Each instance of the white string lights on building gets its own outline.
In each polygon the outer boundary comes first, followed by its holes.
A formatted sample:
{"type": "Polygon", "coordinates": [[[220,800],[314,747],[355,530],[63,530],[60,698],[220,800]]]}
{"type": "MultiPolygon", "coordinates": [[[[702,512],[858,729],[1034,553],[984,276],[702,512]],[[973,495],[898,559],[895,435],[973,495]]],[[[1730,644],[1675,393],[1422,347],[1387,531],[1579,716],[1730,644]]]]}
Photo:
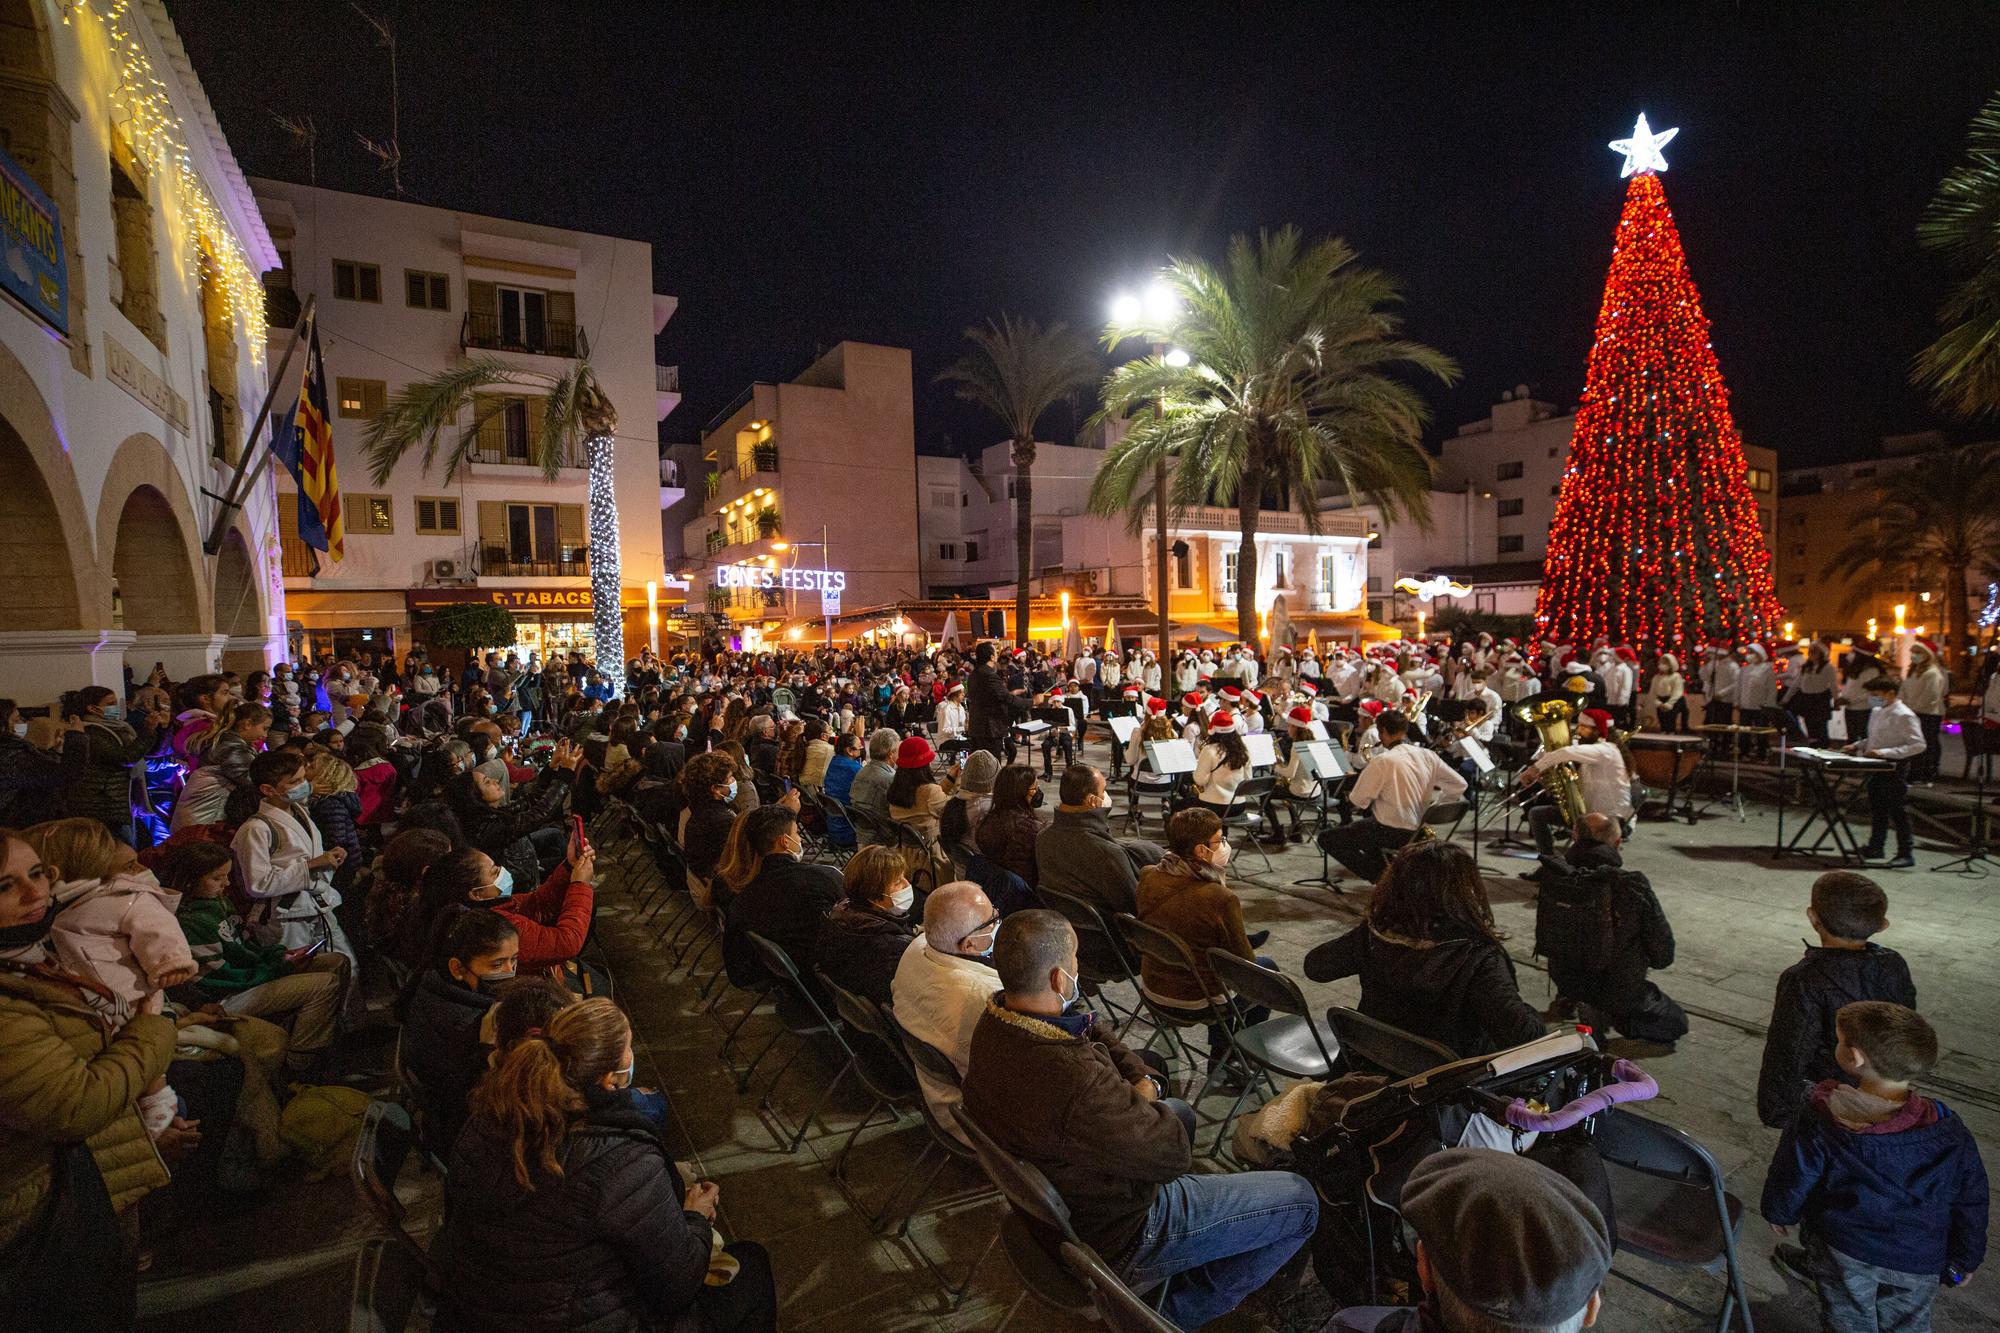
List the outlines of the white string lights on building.
{"type": "Polygon", "coordinates": [[[625,677],[623,648],[619,521],[615,485],[615,437],[598,435],[586,440],[588,518],[595,658],[601,677],[622,694],[625,677]]]}
{"type": "Polygon", "coordinates": [[[2000,582],[1990,582],[1987,586],[1987,600],[1977,618],[1979,628],[1991,628],[2000,623],[2000,582]]]}
{"type": "Polygon", "coordinates": [[[196,169],[186,141],[186,128],[133,25],[132,0],[68,0],[61,15],[66,26],[79,14],[96,19],[102,28],[119,81],[110,94],[133,150],[159,184],[162,199],[177,206],[195,264],[221,294],[231,320],[240,322],[255,363],[263,362],[267,335],[262,280],[196,169]]]}

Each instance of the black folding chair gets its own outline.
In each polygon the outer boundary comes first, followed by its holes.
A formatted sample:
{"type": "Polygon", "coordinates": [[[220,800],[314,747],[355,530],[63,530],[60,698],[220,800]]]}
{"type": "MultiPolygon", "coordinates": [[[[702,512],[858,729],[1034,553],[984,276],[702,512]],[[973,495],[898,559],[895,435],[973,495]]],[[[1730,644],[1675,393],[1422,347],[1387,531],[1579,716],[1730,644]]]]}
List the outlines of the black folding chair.
{"type": "Polygon", "coordinates": [[[760,1098],[759,1109],[768,1113],[777,1131],[773,1134],[784,1153],[795,1153],[830,1096],[856,1066],[856,1058],[837,1019],[828,1016],[815,993],[802,976],[788,954],[779,945],[751,931],[746,936],[764,969],[778,980],[775,1009],[781,1025],[745,1072],[742,1089],[746,1091],[751,1076],[766,1052],[788,1032],[796,1042],[760,1098]],[[844,1061],[832,1079],[822,1085],[806,1114],[787,1140],[781,1115],[774,1102],[774,1094],[802,1050],[816,1037],[830,1037],[844,1061]]]}
{"type": "Polygon", "coordinates": [[[1606,1168],[1616,1221],[1617,1249],[1668,1267],[1726,1273],[1726,1293],[1719,1312],[1704,1310],[1613,1266],[1612,1275],[1692,1315],[1715,1318],[1716,1333],[1727,1333],[1739,1316],[1744,1333],[1755,1333],[1735,1242],[1743,1213],[1742,1201],[1724,1188],[1721,1167],[1704,1145],[1681,1131],[1618,1108],[1599,1116],[1594,1141],[1606,1168]]]}
{"type": "MultiPolygon", "coordinates": [[[[932,1139],[913,1165],[910,1178],[914,1180],[933,1151],[939,1156],[903,1215],[893,1236],[908,1246],[945,1292],[954,1311],[962,1304],[975,1276],[1002,1236],[999,1228],[956,1284],[949,1279],[943,1266],[907,1233],[910,1223],[919,1213],[942,1171],[955,1160],[978,1168],[977,1155],[932,1110],[928,1098],[920,1095],[915,1104],[932,1139]]],[[[947,1056],[929,1044],[903,1030],[895,1021],[892,1011],[881,1014],[896,1039],[895,1048],[906,1060],[913,1079],[919,1070],[936,1085],[955,1090],[960,1089],[960,1074],[947,1056]]],[[[984,1201],[995,1191],[990,1185],[949,1199],[947,1203],[984,1201]]],[[[902,1196],[900,1187],[890,1202],[902,1196]]]]}
{"type": "Polygon", "coordinates": [[[1078,936],[1080,983],[1085,991],[1101,1001],[1114,1018],[1113,1028],[1121,1037],[1140,1013],[1138,1006],[1124,1007],[1112,1000],[1105,988],[1116,983],[1130,983],[1137,991],[1138,975],[1135,962],[1093,902],[1042,885],[1035,890],[1037,898],[1064,917],[1078,936]]]}
{"type": "Polygon", "coordinates": [[[434,1287],[421,1252],[415,1253],[385,1237],[371,1237],[363,1243],[356,1260],[347,1328],[350,1333],[400,1333],[427,1324],[435,1307],[430,1294],[434,1287]]]}
{"type": "Polygon", "coordinates": [[[350,1162],[350,1176],[357,1198],[388,1240],[407,1253],[433,1286],[435,1275],[424,1246],[406,1226],[407,1212],[395,1191],[395,1182],[415,1142],[415,1131],[407,1111],[392,1102],[376,1099],[367,1107],[350,1162]]]}
{"type": "Polygon", "coordinates": [[[1097,1313],[1108,1333],[1184,1333],[1180,1326],[1167,1319],[1130,1288],[1091,1248],[1078,1242],[1065,1240],[1060,1247],[1063,1261],[1072,1273],[1090,1289],[1097,1313]]]}
{"type": "Polygon", "coordinates": [[[1460,799],[1433,803],[1427,808],[1420,821],[1418,838],[1448,841],[1454,836],[1460,824],[1471,810],[1470,801],[1460,799]]]}
{"type": "Polygon", "coordinates": [[[886,1108],[890,1114],[889,1125],[901,1123],[901,1113],[922,1099],[916,1080],[897,1052],[899,1042],[874,1000],[844,989],[816,969],[816,975],[835,1005],[835,1012],[849,1030],[853,1039],[848,1043],[853,1055],[850,1068],[874,1100],[867,1115],[854,1127],[831,1163],[830,1173],[837,1187],[876,1232],[886,1219],[888,1206],[901,1191],[900,1184],[883,1200],[881,1208],[872,1213],[862,1206],[846,1177],[848,1159],[863,1131],[870,1127],[877,1112],[886,1108]]]}
{"type": "Polygon", "coordinates": [[[1219,813],[1225,831],[1235,829],[1250,833],[1250,846],[1262,858],[1267,873],[1274,872],[1274,866],[1262,843],[1272,825],[1266,816],[1265,806],[1276,785],[1276,778],[1268,775],[1240,780],[1229,805],[1219,813]]]}
{"type": "Polygon", "coordinates": [[[1055,1258],[1054,1249],[1064,1242],[1083,1244],[1071,1225],[1069,1209],[1039,1168],[1001,1149],[961,1106],[953,1115],[986,1174],[1007,1201],[1009,1210],[1000,1232],[1000,1244],[1023,1288],[995,1332],[1005,1329],[1030,1294],[1048,1307],[1079,1318],[1087,1317],[1095,1308],[1090,1288],[1055,1258]]]}
{"type": "MultiPolygon", "coordinates": [[[[1225,1001],[1219,1006],[1213,998],[1205,999],[1199,1007],[1166,1003],[1147,992],[1142,982],[1138,994],[1158,1032],[1168,1035],[1171,1046],[1190,1064],[1190,1084],[1196,1054],[1181,1033],[1189,1029],[1209,1030],[1218,1027],[1226,1031],[1234,1018],[1225,1001]]],[[[1118,913],[1114,919],[1124,942],[1133,953],[1160,966],[1182,970],[1191,976],[1200,976],[1190,949],[1181,938],[1126,913],[1118,913]]],[[[1188,1099],[1197,1108],[1226,1062],[1254,1083],[1260,1080],[1260,1073],[1231,1050],[1207,1050],[1206,1071],[1197,1091],[1188,1099]]],[[[1211,1156],[1220,1153],[1223,1134],[1219,1133],[1211,1156]]]]}
{"type": "Polygon", "coordinates": [[[1328,1009],[1325,1019],[1337,1038],[1337,1050],[1350,1067],[1387,1074],[1398,1081],[1458,1060],[1457,1054],[1442,1044],[1376,1020],[1352,1008],[1336,1006],[1328,1009]]]}
{"type": "MultiPolygon", "coordinates": [[[[1218,980],[1226,989],[1235,1020],[1230,1038],[1238,1053],[1253,1066],[1276,1078],[1323,1080],[1330,1078],[1340,1041],[1330,1026],[1315,1021],[1295,979],[1222,949],[1210,947],[1205,955],[1218,980]],[[1246,1021],[1248,1011],[1256,1008],[1268,1009],[1274,1015],[1254,1024],[1246,1021]]],[[[1245,1091],[1224,1121],[1224,1133],[1236,1115],[1245,1091]]]]}

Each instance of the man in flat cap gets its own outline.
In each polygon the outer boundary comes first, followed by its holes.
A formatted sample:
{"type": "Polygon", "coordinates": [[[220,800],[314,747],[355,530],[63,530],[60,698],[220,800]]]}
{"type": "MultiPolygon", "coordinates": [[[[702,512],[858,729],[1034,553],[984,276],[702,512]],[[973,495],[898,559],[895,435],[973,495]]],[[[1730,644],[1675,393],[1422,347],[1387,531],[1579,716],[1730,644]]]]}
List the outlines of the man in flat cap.
{"type": "Polygon", "coordinates": [[[1401,1200],[1401,1214],[1417,1233],[1416,1263],[1424,1300],[1418,1307],[1353,1307],[1339,1312],[1321,1333],[1574,1333],[1595,1323],[1601,1307],[1600,1287],[1612,1261],[1613,1242],[1600,1212],[1575,1185],[1545,1166],[1511,1154],[1480,1147],[1441,1151],[1419,1164],[1408,1176],[1401,1200]]]}

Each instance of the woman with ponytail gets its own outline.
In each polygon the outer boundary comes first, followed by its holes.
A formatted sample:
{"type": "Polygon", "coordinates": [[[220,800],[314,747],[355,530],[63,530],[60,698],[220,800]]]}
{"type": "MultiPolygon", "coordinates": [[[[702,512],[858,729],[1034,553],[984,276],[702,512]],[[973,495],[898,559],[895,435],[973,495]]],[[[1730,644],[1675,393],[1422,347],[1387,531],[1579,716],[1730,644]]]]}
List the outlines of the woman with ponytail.
{"type": "Polygon", "coordinates": [[[531,1330],[625,1333],[671,1325],[691,1314],[704,1333],[762,1333],[776,1328],[776,1298],[767,1255],[757,1244],[716,1245],[713,1226],[720,1191],[709,1181],[686,1188],[657,1133],[630,1097],[635,1059],[630,1024],[610,1000],[599,998],[569,1006],[508,1051],[473,1094],[471,1115],[456,1144],[446,1185],[446,1219],[431,1250],[442,1282],[441,1323],[472,1333],[531,1330]]]}

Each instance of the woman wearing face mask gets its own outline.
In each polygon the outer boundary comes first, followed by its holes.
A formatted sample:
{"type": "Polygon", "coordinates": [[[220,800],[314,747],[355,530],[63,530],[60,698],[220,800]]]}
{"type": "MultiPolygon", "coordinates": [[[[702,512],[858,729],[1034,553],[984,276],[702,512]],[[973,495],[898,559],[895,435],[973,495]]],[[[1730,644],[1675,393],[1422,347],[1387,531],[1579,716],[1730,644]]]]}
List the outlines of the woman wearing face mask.
{"type": "Polygon", "coordinates": [[[730,981],[739,986],[752,987],[773,981],[746,935],[754,932],[782,948],[803,976],[810,976],[820,921],[844,895],[841,873],[830,866],[805,863],[796,810],[781,803],[762,807],[740,818],[732,833],[717,874],[730,887],[722,952],[730,981]]]}
{"type": "MultiPolygon", "coordinates": [[[[1149,957],[1142,959],[1142,988],[1154,1003],[1169,1010],[1205,1010],[1211,996],[1227,1011],[1226,992],[1206,961],[1208,948],[1218,948],[1269,967],[1272,961],[1258,956],[1246,932],[1239,898],[1227,884],[1225,871],[1233,856],[1219,817],[1205,808],[1191,807],[1175,813],[1167,822],[1168,855],[1141,872],[1136,890],[1138,919],[1185,941],[1195,961],[1195,971],[1164,965],[1149,957]]],[[[1210,1025],[1210,1069],[1215,1069],[1228,1049],[1227,1030],[1210,1025]]],[[[1270,1016],[1262,1008],[1251,1008],[1243,1013],[1244,1022],[1256,1023],[1270,1016]]],[[[1234,1070],[1222,1085],[1233,1087],[1234,1070]]]]}
{"type": "Polygon", "coordinates": [[[734,761],[725,753],[709,751],[690,758],[678,776],[684,802],[678,833],[697,900],[705,908],[711,900],[711,885],[736,815],[734,804],[739,781],[734,761]]]}
{"type": "Polygon", "coordinates": [[[991,805],[974,832],[974,845],[982,856],[1014,873],[1033,887],[1038,881],[1035,844],[1045,825],[1038,813],[1043,798],[1032,768],[1025,765],[1003,765],[993,783],[991,805]]]}
{"type": "Polygon", "coordinates": [[[582,762],[582,750],[567,741],[557,741],[545,770],[526,787],[514,788],[505,760],[496,757],[484,761],[459,780],[452,800],[467,842],[506,866],[524,889],[541,881],[540,864],[530,834],[555,824],[565,813],[577,770],[582,762]]]}
{"type": "Polygon", "coordinates": [[[917,924],[913,917],[915,898],[903,852],[882,845],[860,849],[841,869],[845,895],[825,918],[819,931],[815,953],[819,970],[835,985],[885,1006],[892,1004],[891,984],[917,924]]]}
{"type": "Polygon", "coordinates": [[[68,730],[63,751],[67,809],[71,815],[98,819],[128,846],[137,844],[131,801],[132,767],[155,749],[162,720],[157,712],[134,717],[130,724],[121,717],[116,693],[107,687],[93,686],[63,696],[61,708],[68,730]]]}
{"type": "Polygon", "coordinates": [[[62,789],[61,727],[50,718],[24,719],[11,699],[0,699],[0,826],[25,827],[63,816],[62,789]]]}
{"type": "Polygon", "coordinates": [[[162,1014],[158,992],[122,1021],[91,1002],[104,998],[92,984],[56,968],[46,944],[55,915],[50,876],[34,849],[14,832],[0,829],[0,1121],[9,1128],[0,1138],[0,1306],[9,1329],[27,1333],[84,1328],[130,1328],[135,1318],[136,1268],[117,1215],[169,1180],[134,1103],[164,1076],[173,1055],[177,1026],[162,1014]]]}
{"type": "Polygon", "coordinates": [[[479,1333],[503,1330],[616,1330],[693,1326],[707,1333],[765,1333],[776,1328],[776,1298],[767,1254],[757,1245],[737,1242],[712,1255],[713,1223],[720,1191],[711,1183],[684,1184],[652,1125],[630,1097],[635,1062],[629,1023],[610,1001],[598,998],[564,1009],[508,1052],[477,1090],[446,1179],[445,1221],[430,1252],[443,1286],[440,1322],[479,1333]]]}
{"type": "Polygon", "coordinates": [[[460,912],[448,933],[439,964],[425,969],[406,1005],[401,1033],[400,1061],[416,1088],[421,1141],[427,1150],[447,1159],[468,1114],[469,1098],[486,1065],[480,1038],[481,1023],[498,1000],[498,989],[517,975],[519,961],[519,938],[512,921],[495,912],[460,912]]]}

